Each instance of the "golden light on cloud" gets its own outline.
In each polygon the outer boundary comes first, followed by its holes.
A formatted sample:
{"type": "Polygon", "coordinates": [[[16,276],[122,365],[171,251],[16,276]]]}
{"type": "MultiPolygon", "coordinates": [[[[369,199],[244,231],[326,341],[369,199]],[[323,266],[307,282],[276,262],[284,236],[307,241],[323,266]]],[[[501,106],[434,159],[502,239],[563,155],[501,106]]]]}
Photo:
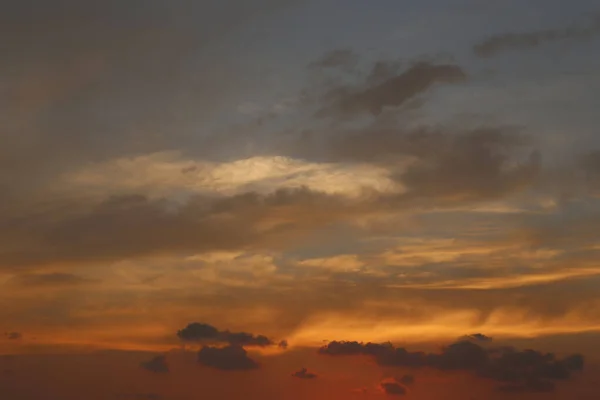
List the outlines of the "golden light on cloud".
{"type": "Polygon", "coordinates": [[[366,313],[352,313],[347,315],[335,314],[316,315],[305,322],[288,337],[291,346],[318,346],[327,341],[340,340],[380,343],[388,341],[404,343],[450,342],[470,332],[481,332],[497,338],[531,337],[588,332],[600,332],[600,324],[587,322],[581,313],[575,312],[563,317],[552,319],[532,319],[527,311],[515,309],[499,309],[493,312],[482,321],[481,312],[475,308],[455,311],[443,310],[429,310],[428,318],[410,319],[386,318],[381,316],[373,317],[366,313]]]}
{"type": "Polygon", "coordinates": [[[532,285],[549,283],[572,279],[591,277],[600,275],[600,268],[572,268],[559,271],[550,271],[546,272],[542,270],[537,273],[532,273],[520,274],[512,276],[508,275],[496,277],[478,278],[468,278],[460,280],[439,281],[439,282],[419,284],[389,285],[389,287],[402,288],[443,289],[453,289],[458,290],[462,289],[469,290],[503,289],[514,288],[532,285]]]}
{"type": "Polygon", "coordinates": [[[187,191],[191,193],[214,193],[229,195],[247,191],[268,192],[278,188],[292,188],[305,187],[318,192],[351,196],[359,196],[365,189],[386,193],[402,192],[402,187],[390,177],[390,172],[386,168],[368,164],[316,163],[282,156],[268,157],[255,157],[220,163],[185,158],[180,152],[161,152],[129,158],[118,159],[99,164],[90,165],[80,170],[66,174],[62,180],[67,189],[78,188],[82,190],[124,192],[139,191],[160,196],[169,194],[173,191],[187,191]]]}
{"type": "Polygon", "coordinates": [[[327,258],[306,259],[298,262],[298,265],[302,267],[316,268],[320,268],[333,271],[356,271],[365,266],[365,263],[361,261],[357,255],[341,255],[327,258]]]}

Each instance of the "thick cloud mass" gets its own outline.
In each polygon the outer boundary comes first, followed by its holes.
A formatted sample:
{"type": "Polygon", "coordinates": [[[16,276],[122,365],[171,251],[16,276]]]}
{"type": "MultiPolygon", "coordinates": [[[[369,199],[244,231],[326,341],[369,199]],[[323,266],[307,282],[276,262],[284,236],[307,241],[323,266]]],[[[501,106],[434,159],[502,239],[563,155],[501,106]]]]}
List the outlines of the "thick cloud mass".
{"type": "Polygon", "coordinates": [[[551,382],[570,379],[572,373],[583,370],[584,361],[581,355],[572,355],[561,359],[550,353],[543,353],[532,350],[525,350],[521,351],[511,348],[485,348],[470,341],[459,341],[448,346],[440,353],[411,352],[403,348],[396,348],[391,343],[383,344],[333,341],[319,349],[319,354],[333,356],[356,355],[365,355],[373,357],[379,365],[388,367],[431,368],[442,370],[461,370],[473,372],[479,376],[491,379],[501,383],[500,390],[509,391],[518,389],[535,391],[544,386],[543,382],[551,382]]]}
{"type": "Polygon", "coordinates": [[[239,332],[221,331],[210,325],[202,323],[191,323],[184,328],[178,331],[177,335],[181,340],[191,342],[227,343],[238,346],[251,346],[264,347],[274,345],[276,344],[264,335],[255,335],[244,332],[239,332]]]}
{"type": "Polygon", "coordinates": [[[203,365],[217,369],[228,371],[239,370],[250,370],[259,368],[259,364],[248,356],[246,350],[242,347],[238,345],[232,345],[221,348],[205,346],[198,352],[198,362],[203,365]]]}

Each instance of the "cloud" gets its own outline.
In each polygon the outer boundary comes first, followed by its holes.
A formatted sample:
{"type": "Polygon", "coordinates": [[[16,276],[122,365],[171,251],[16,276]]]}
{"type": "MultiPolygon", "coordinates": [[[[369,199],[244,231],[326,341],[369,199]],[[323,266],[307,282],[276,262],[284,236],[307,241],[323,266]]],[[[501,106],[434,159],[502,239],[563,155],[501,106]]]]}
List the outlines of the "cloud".
{"type": "Polygon", "coordinates": [[[307,368],[303,368],[293,373],[292,376],[293,377],[301,379],[311,379],[318,378],[316,377],[319,376],[314,373],[308,371],[307,368]]]}
{"type": "Polygon", "coordinates": [[[113,159],[103,163],[94,164],[68,173],[63,176],[62,185],[73,190],[83,190],[100,195],[114,194],[142,193],[155,197],[172,197],[174,193],[228,195],[240,194],[254,191],[263,194],[282,188],[294,189],[305,187],[312,190],[330,194],[339,194],[352,197],[358,195],[363,188],[369,187],[379,190],[394,184],[387,179],[387,171],[380,167],[363,164],[320,162],[309,162],[301,159],[279,156],[259,156],[225,162],[208,162],[187,157],[179,152],[159,152],[151,154],[113,159]]]}
{"type": "Polygon", "coordinates": [[[259,368],[259,364],[248,356],[246,350],[242,347],[238,345],[231,345],[222,348],[205,346],[198,352],[198,362],[203,365],[217,369],[228,371],[239,370],[250,370],[259,368]]]}
{"type": "MultiPolygon", "coordinates": [[[[415,209],[447,207],[500,199],[528,189],[537,181],[541,167],[539,154],[530,149],[526,136],[500,128],[484,128],[458,132],[429,128],[404,131],[400,128],[372,127],[332,138],[323,151],[340,165],[370,163],[375,174],[359,175],[354,168],[345,170],[343,181],[352,182],[351,192],[324,192],[318,187],[279,188],[276,182],[266,190],[235,193],[231,195],[210,192],[198,193],[171,191],[171,196],[165,197],[136,193],[137,187],[119,194],[88,198],[74,197],[18,212],[0,210],[0,217],[10,222],[10,229],[0,229],[0,238],[6,245],[0,257],[0,267],[9,268],[110,261],[176,254],[197,254],[214,251],[242,250],[281,250],[302,242],[318,229],[337,224],[347,224],[360,218],[383,213],[407,212],[415,209]]],[[[49,274],[36,281],[75,282],[77,277],[49,274]]],[[[339,181],[339,174],[335,173],[322,182],[339,181]]],[[[234,175],[242,175],[243,167],[237,166],[234,175]]],[[[109,176],[138,176],[128,172],[109,176]]],[[[143,175],[141,167],[137,174],[143,175]]]]}
{"type": "Polygon", "coordinates": [[[460,341],[445,347],[441,353],[410,352],[403,348],[396,348],[390,343],[383,344],[351,342],[340,342],[334,341],[320,348],[318,354],[334,356],[366,355],[374,358],[378,365],[389,367],[399,367],[420,368],[427,367],[442,370],[461,370],[473,372],[478,376],[500,382],[504,391],[517,390],[513,388],[527,388],[532,389],[545,386],[541,382],[552,382],[570,379],[573,372],[582,371],[584,364],[583,356],[577,354],[558,359],[553,353],[544,353],[533,350],[526,350],[520,351],[510,347],[496,348],[485,348],[475,343],[468,341],[460,341]]]}
{"type": "Polygon", "coordinates": [[[163,355],[159,355],[146,362],[142,362],[140,366],[145,369],[152,372],[157,373],[168,373],[169,369],[168,365],[166,361],[166,356],[163,355]]]}
{"type": "Polygon", "coordinates": [[[325,54],[317,60],[309,64],[309,68],[318,68],[322,69],[327,68],[349,68],[354,66],[358,61],[358,55],[349,49],[336,49],[338,50],[333,50],[325,54]]]}
{"type": "Polygon", "coordinates": [[[419,161],[408,167],[398,178],[406,186],[409,198],[413,196],[427,199],[444,198],[455,201],[467,201],[500,198],[528,187],[536,181],[541,169],[541,154],[533,150],[524,161],[517,163],[510,159],[511,151],[520,146],[515,141],[518,137],[502,131],[485,129],[466,133],[443,139],[440,147],[421,157],[419,161]]]}
{"type": "Polygon", "coordinates": [[[415,383],[415,379],[414,376],[405,374],[401,377],[397,378],[395,378],[395,380],[403,385],[408,386],[406,385],[411,385],[415,383]]]}
{"type": "Polygon", "coordinates": [[[6,250],[0,257],[0,265],[7,267],[42,265],[46,263],[88,261],[95,262],[185,252],[196,254],[208,251],[248,248],[252,246],[273,246],[289,234],[301,233],[300,226],[307,228],[314,224],[322,225],[328,218],[338,218],[347,209],[339,206],[347,202],[341,198],[300,188],[292,190],[278,190],[267,195],[252,192],[228,197],[196,196],[182,204],[164,199],[154,199],[141,195],[114,196],[100,202],[69,202],[35,217],[18,219],[10,231],[0,231],[0,238],[6,237],[8,243],[13,245],[12,250],[6,250]],[[22,250],[26,242],[28,251],[22,250]]]}
{"type": "Polygon", "coordinates": [[[478,342],[490,342],[494,339],[492,337],[485,335],[481,333],[474,333],[476,334],[471,334],[466,336],[465,339],[470,340],[472,340],[478,342]]]}
{"type": "Polygon", "coordinates": [[[541,172],[541,154],[532,146],[530,136],[508,128],[481,127],[459,131],[448,128],[444,129],[427,127],[404,130],[393,125],[372,126],[332,138],[329,147],[331,156],[346,161],[381,163],[389,168],[393,179],[404,189],[396,198],[402,201],[412,200],[431,201],[441,204],[447,201],[464,202],[498,199],[529,187],[537,181],[541,172]]]}
{"type": "Polygon", "coordinates": [[[232,345],[245,347],[249,346],[264,347],[276,344],[264,335],[255,335],[244,332],[239,332],[221,331],[211,325],[207,324],[194,322],[189,324],[184,328],[177,332],[177,336],[182,340],[188,342],[228,343],[232,345]]]}
{"type": "Polygon", "coordinates": [[[393,382],[382,382],[380,385],[384,392],[388,395],[392,395],[397,396],[406,395],[407,393],[406,389],[401,385],[397,383],[393,382]]]}
{"type": "Polygon", "coordinates": [[[23,338],[23,334],[20,332],[6,332],[5,335],[6,338],[10,340],[19,340],[23,338]]]}
{"type": "MultiPolygon", "coordinates": [[[[459,66],[451,64],[434,64],[427,62],[419,62],[411,66],[403,72],[374,85],[358,89],[347,87],[336,88],[323,97],[333,103],[321,109],[316,115],[321,116],[332,116],[348,118],[353,118],[365,113],[379,115],[386,107],[397,107],[401,106],[418,95],[425,92],[437,83],[454,83],[466,81],[466,74],[459,66]]],[[[371,75],[378,76],[379,72],[373,71],[371,75]]],[[[376,68],[381,69],[376,63],[376,68]]]]}
{"type": "Polygon", "coordinates": [[[173,148],[189,148],[181,120],[191,123],[206,122],[216,109],[227,106],[240,89],[257,85],[240,68],[220,49],[209,58],[203,58],[207,46],[220,47],[218,41],[253,19],[303,1],[299,0],[257,0],[250,3],[240,0],[195,3],[185,0],[175,0],[167,3],[134,0],[126,5],[114,0],[109,0],[94,4],[73,0],[58,0],[50,5],[37,1],[34,7],[25,6],[18,0],[3,1],[0,23],[9,32],[11,39],[0,38],[3,55],[0,72],[12,77],[2,85],[3,98],[12,99],[2,107],[3,141],[0,150],[0,190],[7,202],[26,203],[48,200],[49,188],[61,174],[92,162],[173,148]]]}
{"type": "Polygon", "coordinates": [[[600,34],[600,18],[596,18],[591,23],[586,26],[580,25],[575,25],[562,29],[549,29],[530,32],[514,33],[508,33],[492,36],[477,44],[473,48],[474,53],[480,57],[490,57],[500,53],[512,50],[522,50],[534,48],[544,44],[567,40],[584,40],[600,34]]]}

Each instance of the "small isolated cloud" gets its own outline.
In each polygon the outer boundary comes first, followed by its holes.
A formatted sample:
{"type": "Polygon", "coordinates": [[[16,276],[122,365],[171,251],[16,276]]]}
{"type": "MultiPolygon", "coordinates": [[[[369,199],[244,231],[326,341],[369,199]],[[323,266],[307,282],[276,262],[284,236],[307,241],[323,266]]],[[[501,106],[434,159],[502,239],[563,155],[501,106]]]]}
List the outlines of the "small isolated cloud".
{"type": "Polygon", "coordinates": [[[149,371],[156,373],[169,373],[169,368],[164,355],[160,355],[155,357],[148,361],[141,363],[141,367],[149,371]]]}
{"type": "MultiPolygon", "coordinates": [[[[264,347],[276,344],[267,337],[263,335],[254,335],[250,333],[242,332],[232,332],[227,330],[222,331],[211,325],[203,323],[194,322],[189,324],[184,328],[177,332],[177,336],[182,340],[188,342],[223,343],[227,343],[231,345],[242,346],[247,347],[251,346],[258,347],[264,347]]],[[[280,347],[282,347],[280,342],[280,347]]]]}
{"type": "Polygon", "coordinates": [[[293,377],[301,379],[312,379],[317,378],[318,375],[315,374],[308,371],[307,368],[303,368],[293,373],[292,376],[293,377]]]}
{"type": "Polygon", "coordinates": [[[287,349],[289,345],[287,340],[282,340],[278,343],[278,347],[282,349],[287,349]]]}
{"type": "Polygon", "coordinates": [[[406,395],[407,392],[405,388],[401,385],[397,383],[393,382],[383,382],[382,384],[381,382],[381,387],[386,394],[389,395],[396,395],[394,396],[406,395]]]}
{"type": "Polygon", "coordinates": [[[222,348],[205,346],[198,352],[198,362],[203,365],[217,369],[228,371],[239,370],[247,370],[256,369],[260,366],[256,361],[248,357],[246,350],[242,347],[238,345],[231,345],[222,348]]]}
{"type": "Polygon", "coordinates": [[[20,332],[12,331],[14,332],[7,332],[5,333],[5,337],[10,340],[19,340],[23,338],[23,334],[20,332]]]}

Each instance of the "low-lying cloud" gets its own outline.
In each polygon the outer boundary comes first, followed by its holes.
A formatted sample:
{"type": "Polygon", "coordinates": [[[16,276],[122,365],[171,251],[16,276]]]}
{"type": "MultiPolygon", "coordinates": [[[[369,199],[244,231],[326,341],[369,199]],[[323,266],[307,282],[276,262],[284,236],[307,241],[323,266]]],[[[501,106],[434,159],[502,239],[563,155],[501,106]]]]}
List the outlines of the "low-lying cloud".
{"type": "Polygon", "coordinates": [[[222,343],[228,343],[233,346],[250,347],[264,347],[277,344],[267,337],[263,335],[256,335],[244,332],[232,332],[228,330],[222,331],[211,325],[203,323],[194,322],[189,324],[184,328],[178,331],[177,335],[182,341],[187,342],[222,343]]]}
{"type": "Polygon", "coordinates": [[[568,380],[574,372],[583,371],[584,359],[582,355],[576,354],[560,358],[551,353],[544,353],[533,350],[518,350],[509,347],[485,348],[471,341],[460,341],[447,346],[439,353],[410,352],[404,348],[397,348],[390,343],[383,344],[333,341],[319,349],[319,354],[333,356],[355,356],[360,355],[373,357],[378,365],[386,367],[425,368],[432,368],[444,371],[460,370],[473,372],[477,376],[497,381],[500,385],[498,390],[507,391],[523,390],[538,391],[543,387],[550,387],[554,382],[568,380]]]}
{"type": "Polygon", "coordinates": [[[198,362],[203,365],[217,369],[226,371],[243,370],[250,370],[259,368],[259,363],[250,358],[244,348],[238,345],[231,345],[222,348],[216,347],[204,346],[198,353],[198,362]]]}

